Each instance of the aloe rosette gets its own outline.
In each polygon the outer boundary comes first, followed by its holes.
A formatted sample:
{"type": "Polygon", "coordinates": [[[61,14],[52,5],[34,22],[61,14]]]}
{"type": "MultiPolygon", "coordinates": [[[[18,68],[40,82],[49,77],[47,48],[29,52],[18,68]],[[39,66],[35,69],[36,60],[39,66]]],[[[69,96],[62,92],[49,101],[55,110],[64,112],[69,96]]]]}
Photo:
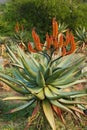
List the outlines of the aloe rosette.
{"type": "Polygon", "coordinates": [[[0,72],[0,80],[7,84],[9,86],[16,91],[23,95],[23,96],[8,97],[3,99],[4,100],[24,100],[28,102],[19,107],[12,110],[11,111],[11,112],[15,112],[24,109],[28,107],[34,103],[36,103],[36,106],[34,110],[34,114],[36,114],[39,108],[38,108],[36,112],[36,108],[38,107],[38,103],[43,109],[43,111],[49,123],[53,130],[56,130],[56,127],[54,117],[54,113],[60,117],[63,123],[65,123],[65,121],[62,114],[62,110],[65,111],[69,112],[73,115],[75,119],[80,117],[79,113],[84,115],[86,114],[82,111],[86,109],[85,106],[87,103],[82,101],[79,101],[79,97],[85,96],[87,95],[87,91],[86,89],[79,91],[74,90],[75,85],[80,83],[87,82],[86,77],[86,72],[82,73],[80,65],[84,62],[85,57],[74,53],[76,48],[76,47],[73,34],[71,32],[67,31],[65,37],[62,33],[58,33],[58,25],[55,19],[55,17],[52,22],[53,32],[53,33],[50,37],[47,32],[46,37],[46,43],[42,44],[38,35],[35,30],[34,28],[32,31],[32,36],[34,40],[34,44],[32,45],[29,41],[28,46],[28,48],[29,52],[25,53],[20,47],[16,46],[17,48],[17,52],[16,56],[8,46],[6,46],[6,47],[11,60],[11,68],[12,70],[10,75],[2,74],[4,73],[0,72]],[[67,91],[67,87],[68,89],[70,91],[67,91]]]}

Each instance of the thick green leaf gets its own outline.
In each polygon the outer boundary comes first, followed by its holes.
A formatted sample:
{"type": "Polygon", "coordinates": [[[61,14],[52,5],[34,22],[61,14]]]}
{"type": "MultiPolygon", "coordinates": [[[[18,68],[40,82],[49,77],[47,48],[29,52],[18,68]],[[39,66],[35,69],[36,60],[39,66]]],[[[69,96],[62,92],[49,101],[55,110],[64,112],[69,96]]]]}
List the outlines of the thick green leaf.
{"type": "Polygon", "coordinates": [[[58,81],[53,82],[55,83],[51,83],[49,84],[54,85],[54,87],[60,88],[64,88],[73,87],[71,86],[81,83],[85,82],[83,83],[87,82],[87,80],[85,79],[81,79],[83,80],[78,80],[74,82],[70,83],[63,85],[65,84],[61,85],[58,81]]]}
{"type": "Polygon", "coordinates": [[[24,69],[25,68],[21,65],[15,63],[11,63],[11,65],[15,67],[20,69],[24,69]]]}
{"type": "Polygon", "coordinates": [[[2,78],[0,78],[0,80],[4,82],[5,83],[14,90],[22,94],[29,94],[29,93],[25,88],[21,87],[19,87],[13,84],[7,80],[6,80],[2,78]]]}
{"type": "Polygon", "coordinates": [[[67,68],[75,64],[76,62],[77,64],[77,61],[81,60],[83,58],[84,60],[84,56],[77,54],[69,54],[71,55],[64,56],[64,57],[60,59],[60,63],[56,65],[58,66],[56,67],[63,68],[67,68]]]}
{"type": "Polygon", "coordinates": [[[55,122],[52,108],[50,103],[46,100],[45,99],[42,103],[44,113],[49,123],[52,128],[52,130],[56,130],[55,122]]]}
{"type": "Polygon", "coordinates": [[[19,65],[20,63],[20,62],[16,57],[15,55],[7,45],[6,47],[9,53],[13,60],[14,59],[19,65]]]}
{"type": "Polygon", "coordinates": [[[68,108],[66,108],[68,107],[60,103],[56,100],[50,100],[50,103],[62,109],[71,113],[72,114],[74,113],[68,108]]]}
{"type": "Polygon", "coordinates": [[[83,104],[87,105],[87,103],[86,102],[76,101],[63,99],[62,98],[58,100],[60,102],[66,104],[83,104]]]}
{"type": "Polygon", "coordinates": [[[34,98],[34,96],[32,95],[28,96],[17,96],[11,97],[3,98],[3,100],[30,100],[34,98]]]}
{"type": "Polygon", "coordinates": [[[37,72],[39,68],[39,65],[37,61],[28,53],[28,55],[24,53],[22,49],[20,48],[18,48],[19,51],[21,56],[21,60],[23,58],[26,63],[29,67],[29,69],[30,67],[32,71],[37,72]]]}
{"type": "Polygon", "coordinates": [[[82,93],[84,94],[78,94],[70,96],[72,98],[77,98],[85,96],[87,96],[87,93],[82,93]]]}
{"type": "Polygon", "coordinates": [[[59,95],[54,94],[49,88],[47,85],[44,89],[44,91],[46,98],[56,100],[54,99],[58,99],[59,95]]]}
{"type": "Polygon", "coordinates": [[[44,100],[45,98],[44,92],[43,89],[41,91],[33,95],[35,96],[40,100],[44,100]]]}
{"type": "Polygon", "coordinates": [[[24,69],[29,76],[33,78],[36,78],[36,74],[30,67],[26,62],[24,58],[22,56],[21,60],[23,64],[24,68],[24,69]]]}
{"type": "Polygon", "coordinates": [[[38,86],[36,87],[30,87],[32,88],[28,87],[27,88],[32,94],[36,94],[40,92],[43,88],[42,88],[38,86]]]}
{"type": "Polygon", "coordinates": [[[11,110],[10,113],[13,113],[24,109],[30,106],[31,104],[35,102],[35,99],[30,100],[28,103],[27,103],[21,106],[11,110]]]}
{"type": "MultiPolygon", "coordinates": [[[[52,76],[48,77],[47,81],[45,82],[48,84],[52,83],[50,84],[52,84],[56,81],[54,80],[58,80],[58,82],[65,84],[65,82],[69,82],[71,80],[72,82],[72,80],[76,74],[79,74],[77,73],[81,71],[78,69],[78,67],[80,64],[80,62],[81,64],[84,59],[84,57],[83,57],[81,58],[75,63],[71,66],[67,67],[69,68],[64,68],[58,69],[54,72],[53,72],[52,76]]],[[[74,78],[74,80],[75,80],[75,79],[74,78]]]]}
{"type": "Polygon", "coordinates": [[[69,92],[63,91],[60,90],[59,93],[60,96],[66,96],[64,97],[68,96],[72,96],[82,94],[86,93],[86,90],[74,91],[69,92]]]}
{"type": "Polygon", "coordinates": [[[42,72],[43,76],[46,70],[46,68],[44,64],[40,63],[39,66],[39,70],[42,72]]]}
{"type": "Polygon", "coordinates": [[[45,80],[43,75],[41,71],[38,71],[36,79],[36,81],[38,85],[39,86],[44,87],[45,85],[45,80]]]}
{"type": "Polygon", "coordinates": [[[20,81],[21,82],[25,82],[23,83],[30,82],[29,79],[27,81],[21,73],[20,73],[19,69],[15,69],[15,67],[12,71],[16,79],[20,81]]]}
{"type": "Polygon", "coordinates": [[[39,63],[35,60],[36,59],[32,57],[34,56],[30,55],[30,59],[31,58],[34,65],[38,68],[39,67],[39,63]]]}
{"type": "MultiPolygon", "coordinates": [[[[61,73],[63,73],[65,69],[59,69],[54,72],[47,78],[46,83],[48,84],[53,82],[58,78],[59,78],[61,73]]],[[[49,69],[48,68],[48,70],[49,70],[49,69]]]]}
{"type": "Polygon", "coordinates": [[[30,76],[26,74],[24,70],[19,70],[21,69],[16,68],[16,71],[15,68],[13,72],[14,74],[19,80],[19,76],[22,81],[22,78],[24,82],[24,80],[27,81],[29,83],[35,83],[35,81],[30,78],[32,77],[28,77],[30,76]]]}
{"type": "Polygon", "coordinates": [[[44,76],[45,80],[47,80],[49,76],[50,77],[52,74],[52,67],[48,66],[45,72],[44,76]]]}
{"type": "Polygon", "coordinates": [[[19,81],[14,78],[11,77],[11,76],[1,73],[0,72],[0,77],[7,80],[17,84],[20,85],[19,81]]]}

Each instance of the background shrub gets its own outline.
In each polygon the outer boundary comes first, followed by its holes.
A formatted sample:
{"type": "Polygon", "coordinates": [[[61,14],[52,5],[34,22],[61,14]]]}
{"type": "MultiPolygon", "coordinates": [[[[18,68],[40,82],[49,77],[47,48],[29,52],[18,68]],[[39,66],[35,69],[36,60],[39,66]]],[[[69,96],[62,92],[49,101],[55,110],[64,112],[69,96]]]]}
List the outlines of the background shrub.
{"type": "Polygon", "coordinates": [[[41,36],[43,40],[45,37],[46,32],[49,32],[50,34],[49,30],[51,30],[51,22],[53,17],[56,17],[58,22],[65,22],[65,24],[67,24],[70,29],[74,30],[80,25],[87,27],[87,7],[87,3],[84,2],[80,0],[73,0],[73,2],[69,0],[65,1],[67,0],[32,0],[11,0],[11,1],[4,4],[5,5],[0,5],[2,6],[0,16],[1,17],[0,22],[0,35],[13,35],[14,29],[14,27],[17,21],[21,24],[23,24],[26,30],[31,33],[31,29],[35,26],[37,31],[41,36]]]}

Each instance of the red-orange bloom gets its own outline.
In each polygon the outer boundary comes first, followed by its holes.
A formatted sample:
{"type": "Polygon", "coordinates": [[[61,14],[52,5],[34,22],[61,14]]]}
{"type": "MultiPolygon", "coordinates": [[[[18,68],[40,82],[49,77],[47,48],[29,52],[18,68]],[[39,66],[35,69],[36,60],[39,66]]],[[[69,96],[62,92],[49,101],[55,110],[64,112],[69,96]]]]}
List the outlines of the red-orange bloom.
{"type": "Polygon", "coordinates": [[[52,39],[48,34],[47,32],[46,36],[46,40],[47,44],[46,46],[47,50],[51,48],[50,47],[52,43],[52,39]]]}
{"type": "Polygon", "coordinates": [[[57,38],[58,34],[58,23],[57,23],[55,18],[54,17],[52,22],[53,28],[53,38],[57,38]]]}
{"type": "Polygon", "coordinates": [[[70,42],[70,34],[68,29],[66,33],[66,38],[65,45],[68,45],[70,42]]]}
{"type": "Polygon", "coordinates": [[[71,47],[70,51],[67,52],[67,54],[70,54],[74,52],[76,48],[76,44],[75,43],[73,34],[71,32],[70,37],[70,43],[71,47]]]}
{"type": "Polygon", "coordinates": [[[35,46],[38,51],[42,51],[42,46],[40,42],[40,39],[38,35],[35,31],[35,29],[33,29],[32,32],[32,36],[34,40],[35,46]]]}
{"type": "Polygon", "coordinates": [[[32,46],[29,42],[28,45],[28,51],[30,52],[32,52],[36,53],[36,50],[32,48],[32,46]]]}
{"type": "Polygon", "coordinates": [[[57,39],[53,39],[53,45],[55,49],[58,49],[58,40],[57,39]]]}

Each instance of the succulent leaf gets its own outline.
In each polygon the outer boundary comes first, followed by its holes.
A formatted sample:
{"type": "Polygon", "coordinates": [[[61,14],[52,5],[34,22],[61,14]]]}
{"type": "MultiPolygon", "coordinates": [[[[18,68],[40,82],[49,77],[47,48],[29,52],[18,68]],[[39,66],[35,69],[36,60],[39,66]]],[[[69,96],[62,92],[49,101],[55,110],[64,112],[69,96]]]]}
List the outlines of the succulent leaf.
{"type": "Polygon", "coordinates": [[[30,100],[28,103],[27,103],[21,106],[11,110],[10,113],[13,113],[24,109],[30,106],[31,104],[35,102],[35,99],[30,100]]]}
{"type": "Polygon", "coordinates": [[[17,96],[11,97],[3,98],[3,101],[8,100],[23,100],[28,101],[34,98],[36,98],[32,95],[28,96],[17,96]]]}
{"type": "Polygon", "coordinates": [[[45,99],[42,103],[44,113],[47,119],[51,126],[53,130],[56,130],[56,127],[54,119],[53,111],[50,103],[46,100],[45,99]]]}
{"type": "Polygon", "coordinates": [[[38,71],[37,77],[36,78],[36,82],[38,85],[39,86],[44,87],[45,85],[45,80],[43,75],[41,71],[38,71]]]}
{"type": "Polygon", "coordinates": [[[72,114],[74,113],[66,106],[60,103],[56,100],[50,100],[51,104],[52,104],[62,109],[71,113],[72,114]]]}

